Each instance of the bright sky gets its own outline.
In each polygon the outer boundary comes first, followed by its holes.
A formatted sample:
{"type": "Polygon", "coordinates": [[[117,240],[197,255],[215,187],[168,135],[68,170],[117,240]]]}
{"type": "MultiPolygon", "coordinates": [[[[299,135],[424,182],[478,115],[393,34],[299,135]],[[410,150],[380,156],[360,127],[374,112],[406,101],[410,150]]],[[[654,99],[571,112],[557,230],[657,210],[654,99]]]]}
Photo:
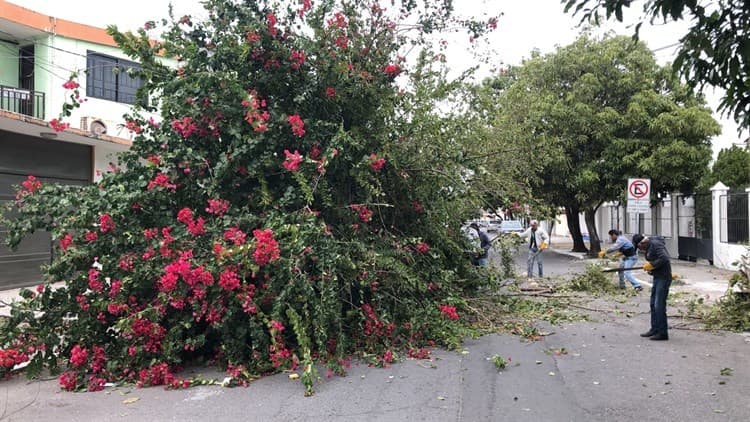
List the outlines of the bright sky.
{"type": "MultiPolygon", "coordinates": [[[[560,0],[458,0],[454,2],[461,15],[479,17],[504,13],[498,23],[498,29],[488,38],[489,45],[497,54],[497,63],[518,64],[535,48],[544,53],[553,51],[556,45],[565,45],[573,42],[580,32],[577,24],[579,19],[564,13],[560,0]]],[[[8,0],[24,7],[57,17],[102,27],[112,23],[123,29],[134,29],[142,26],[144,22],[166,16],[170,0],[130,0],[121,2],[82,0],[51,1],[47,0],[8,0]]],[[[667,63],[673,58],[676,51],[675,45],[687,27],[684,23],[672,23],[652,26],[645,23],[641,30],[641,38],[654,50],[660,63],[667,63]]],[[[448,37],[451,43],[448,53],[448,64],[456,75],[474,64],[473,57],[467,52],[469,48],[468,35],[448,37]]],[[[714,140],[714,155],[720,150],[738,142],[737,127],[732,120],[716,115],[723,127],[723,134],[714,140]]],[[[197,17],[206,16],[198,0],[172,0],[176,16],[187,14],[197,17]]],[[[597,29],[595,33],[600,34],[606,31],[613,31],[620,34],[632,35],[633,30],[624,24],[608,24],[605,28],[597,29]]],[[[706,92],[710,105],[715,109],[720,95],[710,90],[706,92]]],[[[630,17],[636,18],[640,11],[640,1],[635,4],[630,17]]],[[[490,75],[489,66],[480,69],[478,76],[482,77],[490,75]]]]}

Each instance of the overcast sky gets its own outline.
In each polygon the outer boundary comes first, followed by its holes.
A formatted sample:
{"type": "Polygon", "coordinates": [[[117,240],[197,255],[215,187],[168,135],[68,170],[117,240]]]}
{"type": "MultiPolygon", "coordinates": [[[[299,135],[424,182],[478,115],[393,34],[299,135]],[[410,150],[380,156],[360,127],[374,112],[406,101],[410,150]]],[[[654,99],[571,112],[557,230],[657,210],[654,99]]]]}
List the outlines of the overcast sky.
{"type": "MultiPolygon", "coordinates": [[[[462,15],[480,17],[502,13],[497,29],[488,40],[488,44],[496,53],[496,63],[518,64],[536,48],[543,52],[553,51],[555,46],[570,44],[579,34],[578,19],[564,13],[560,0],[459,0],[454,2],[462,15]]],[[[142,26],[145,21],[160,18],[167,15],[169,0],[129,0],[120,2],[83,0],[50,1],[46,0],[8,0],[24,7],[57,17],[102,27],[112,23],[123,29],[134,29],[142,26]]],[[[676,51],[675,45],[687,27],[684,23],[671,23],[652,26],[645,23],[641,30],[641,38],[653,49],[660,63],[667,63],[673,58],[676,51]]],[[[467,52],[470,46],[467,35],[449,37],[451,45],[448,51],[448,64],[456,74],[474,64],[472,56],[467,52]]],[[[716,115],[723,127],[723,134],[714,141],[714,153],[739,141],[735,124],[729,119],[723,119],[716,115]]],[[[199,0],[173,0],[176,15],[190,14],[197,17],[205,16],[199,0]]],[[[626,24],[609,24],[604,28],[598,29],[594,32],[600,34],[608,31],[630,35],[634,31],[626,24]]],[[[719,95],[711,91],[705,92],[712,107],[717,106],[719,95]]],[[[488,76],[490,72],[490,65],[479,70],[479,77],[488,76]]],[[[636,18],[640,10],[639,1],[629,16],[636,18]]]]}

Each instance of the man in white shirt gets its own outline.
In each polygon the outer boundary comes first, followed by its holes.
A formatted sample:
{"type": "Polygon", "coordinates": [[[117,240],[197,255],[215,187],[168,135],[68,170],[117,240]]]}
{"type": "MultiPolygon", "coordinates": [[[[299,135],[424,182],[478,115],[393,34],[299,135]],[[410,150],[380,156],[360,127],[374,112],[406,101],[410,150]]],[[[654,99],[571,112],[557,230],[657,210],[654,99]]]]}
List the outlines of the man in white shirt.
{"type": "Polygon", "coordinates": [[[549,237],[544,229],[540,228],[537,220],[532,220],[529,228],[518,235],[528,240],[528,244],[529,254],[527,264],[527,275],[530,279],[533,275],[534,262],[536,261],[538,267],[539,277],[543,277],[543,258],[542,253],[548,246],[549,237]]]}

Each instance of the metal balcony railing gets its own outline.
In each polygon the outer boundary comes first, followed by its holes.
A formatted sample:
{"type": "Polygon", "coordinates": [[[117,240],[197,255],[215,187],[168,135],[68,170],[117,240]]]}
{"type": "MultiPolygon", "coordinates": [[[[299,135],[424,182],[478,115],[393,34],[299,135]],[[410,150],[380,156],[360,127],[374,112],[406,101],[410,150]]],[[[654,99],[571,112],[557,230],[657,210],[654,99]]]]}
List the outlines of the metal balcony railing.
{"type": "Polygon", "coordinates": [[[45,120],[45,93],[41,92],[0,85],[0,109],[26,115],[38,119],[45,120]]]}

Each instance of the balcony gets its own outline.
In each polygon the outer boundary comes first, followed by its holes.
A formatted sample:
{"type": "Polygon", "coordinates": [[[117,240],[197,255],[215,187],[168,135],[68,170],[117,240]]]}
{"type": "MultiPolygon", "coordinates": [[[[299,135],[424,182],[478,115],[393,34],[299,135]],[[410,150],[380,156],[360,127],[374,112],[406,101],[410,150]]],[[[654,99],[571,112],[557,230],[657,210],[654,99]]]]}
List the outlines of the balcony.
{"type": "Polygon", "coordinates": [[[45,93],[37,91],[16,88],[0,85],[0,110],[4,110],[25,115],[45,121],[45,93]]]}

